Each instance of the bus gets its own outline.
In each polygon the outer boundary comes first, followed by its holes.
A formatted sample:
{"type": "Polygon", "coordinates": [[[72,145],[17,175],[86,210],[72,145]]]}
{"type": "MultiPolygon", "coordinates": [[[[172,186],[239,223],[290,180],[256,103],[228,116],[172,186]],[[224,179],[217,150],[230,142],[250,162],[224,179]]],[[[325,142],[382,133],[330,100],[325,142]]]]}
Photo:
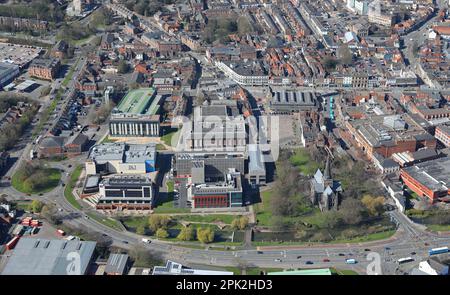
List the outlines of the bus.
{"type": "Polygon", "coordinates": [[[429,250],[429,254],[430,256],[433,255],[445,253],[449,252],[449,251],[448,247],[442,247],[438,248],[433,248],[429,250]]]}
{"type": "Polygon", "coordinates": [[[354,259],[346,259],[345,263],[348,264],[355,264],[358,262],[354,259]]]}
{"type": "Polygon", "coordinates": [[[407,257],[405,258],[401,258],[397,260],[397,263],[400,264],[406,263],[414,261],[415,260],[411,257],[407,257]]]}

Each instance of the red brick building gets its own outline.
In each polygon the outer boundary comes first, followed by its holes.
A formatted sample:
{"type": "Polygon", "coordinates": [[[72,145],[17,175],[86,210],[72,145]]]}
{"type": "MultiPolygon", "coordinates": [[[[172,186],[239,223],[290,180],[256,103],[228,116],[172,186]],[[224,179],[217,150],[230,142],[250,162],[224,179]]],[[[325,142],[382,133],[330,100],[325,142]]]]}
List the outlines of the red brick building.
{"type": "Polygon", "coordinates": [[[411,190],[421,197],[427,198],[430,202],[443,201],[450,202],[450,158],[446,157],[425,162],[401,169],[401,178],[405,185],[411,190]]]}

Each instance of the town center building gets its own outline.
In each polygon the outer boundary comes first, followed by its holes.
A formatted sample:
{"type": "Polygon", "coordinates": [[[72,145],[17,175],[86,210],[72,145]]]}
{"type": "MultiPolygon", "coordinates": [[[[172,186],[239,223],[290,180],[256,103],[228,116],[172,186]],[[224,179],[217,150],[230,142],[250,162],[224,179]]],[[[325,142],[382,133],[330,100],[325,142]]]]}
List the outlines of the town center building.
{"type": "Polygon", "coordinates": [[[160,117],[158,113],[160,108],[159,103],[161,96],[157,95],[155,90],[152,88],[144,88],[130,91],[121,101],[117,107],[113,109],[109,123],[110,135],[114,137],[160,137],[160,117]]]}

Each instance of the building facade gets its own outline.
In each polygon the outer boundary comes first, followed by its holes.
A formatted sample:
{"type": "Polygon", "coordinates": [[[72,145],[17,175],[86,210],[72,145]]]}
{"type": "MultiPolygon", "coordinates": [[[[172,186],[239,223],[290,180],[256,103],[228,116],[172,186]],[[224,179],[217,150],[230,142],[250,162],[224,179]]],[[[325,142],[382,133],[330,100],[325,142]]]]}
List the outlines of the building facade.
{"type": "Polygon", "coordinates": [[[99,192],[100,196],[96,208],[98,210],[118,211],[129,210],[148,210],[152,209],[155,203],[155,190],[152,181],[144,175],[116,175],[112,177],[104,179],[99,185],[99,192]]]}
{"type": "Polygon", "coordinates": [[[60,62],[58,59],[52,58],[50,59],[34,59],[29,68],[29,75],[36,78],[44,80],[54,80],[56,77],[60,67],[60,62]]]}

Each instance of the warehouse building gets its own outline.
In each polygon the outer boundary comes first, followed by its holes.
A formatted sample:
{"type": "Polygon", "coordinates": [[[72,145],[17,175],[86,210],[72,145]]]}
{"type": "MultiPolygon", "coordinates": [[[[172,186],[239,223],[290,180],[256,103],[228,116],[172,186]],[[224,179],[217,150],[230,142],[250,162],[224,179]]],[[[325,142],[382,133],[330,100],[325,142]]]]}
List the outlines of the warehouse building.
{"type": "Polygon", "coordinates": [[[114,143],[105,143],[92,147],[85,165],[87,175],[104,174],[143,174],[156,171],[156,144],[152,143],[144,145],[138,144],[114,143]]]}
{"type": "Polygon", "coordinates": [[[316,108],[318,104],[317,99],[315,94],[311,92],[305,92],[294,90],[287,90],[283,89],[281,90],[275,90],[271,92],[270,107],[271,111],[278,113],[288,113],[302,111],[312,110],[316,108]]]}
{"type": "Polygon", "coordinates": [[[161,98],[153,88],[144,88],[131,91],[123,98],[117,107],[113,109],[110,120],[109,127],[110,135],[114,137],[159,137],[160,133],[160,120],[159,111],[160,107],[159,102],[161,98]]]}
{"type": "Polygon", "coordinates": [[[421,197],[426,197],[430,202],[443,201],[450,201],[450,158],[446,157],[417,164],[413,166],[401,169],[401,178],[405,185],[421,197]]]}
{"type": "Polygon", "coordinates": [[[128,271],[129,267],[128,258],[130,257],[126,254],[110,254],[105,269],[105,274],[108,275],[123,275],[128,271]]]}
{"type": "Polygon", "coordinates": [[[92,241],[66,240],[53,240],[33,238],[21,238],[12,252],[1,275],[86,275],[92,259],[96,244],[97,243],[92,241]]]}
{"type": "Polygon", "coordinates": [[[19,66],[13,64],[2,62],[0,62],[0,88],[2,88],[7,85],[15,79],[20,73],[19,66]]]}
{"type": "Polygon", "coordinates": [[[150,178],[144,175],[115,175],[110,178],[106,178],[100,183],[99,188],[100,197],[96,206],[97,210],[119,211],[128,210],[148,210],[152,209],[155,202],[155,192],[153,184],[150,178]]]}

